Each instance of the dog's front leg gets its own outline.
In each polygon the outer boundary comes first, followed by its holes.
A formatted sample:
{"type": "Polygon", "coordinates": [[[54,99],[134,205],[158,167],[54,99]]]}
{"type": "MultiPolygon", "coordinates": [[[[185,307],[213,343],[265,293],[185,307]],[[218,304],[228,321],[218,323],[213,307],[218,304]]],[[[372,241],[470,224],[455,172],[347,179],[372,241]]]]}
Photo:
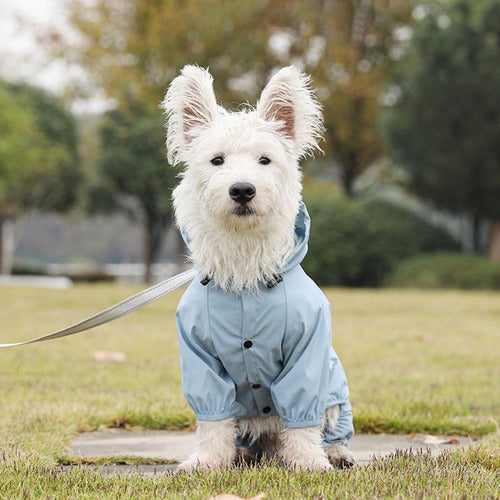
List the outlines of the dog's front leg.
{"type": "Polygon", "coordinates": [[[179,466],[179,472],[192,472],[196,470],[202,470],[228,468],[234,461],[236,456],[236,450],[235,441],[237,433],[236,422],[234,418],[229,418],[217,421],[198,421],[197,426],[197,446],[193,454],[179,466]]]}
{"type": "Polygon", "coordinates": [[[310,426],[312,427],[294,428],[286,428],[281,431],[279,435],[279,453],[286,465],[295,469],[306,469],[312,471],[328,470],[332,468],[327,456],[321,445],[321,431],[320,426],[310,426]]]}

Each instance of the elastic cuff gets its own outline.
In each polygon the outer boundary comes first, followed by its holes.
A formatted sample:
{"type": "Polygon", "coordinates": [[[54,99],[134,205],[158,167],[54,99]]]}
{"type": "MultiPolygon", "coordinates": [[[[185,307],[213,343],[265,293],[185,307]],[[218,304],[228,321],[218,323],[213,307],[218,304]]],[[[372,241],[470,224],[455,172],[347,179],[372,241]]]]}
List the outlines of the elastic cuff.
{"type": "Polygon", "coordinates": [[[285,423],[288,428],[300,428],[316,426],[321,426],[323,421],[322,417],[318,418],[320,419],[303,420],[297,421],[290,421],[284,418],[282,419],[286,422],[285,423]]]}
{"type": "Polygon", "coordinates": [[[212,414],[203,414],[195,412],[195,415],[197,420],[206,421],[216,421],[234,417],[234,415],[229,412],[220,413],[212,414]]]}

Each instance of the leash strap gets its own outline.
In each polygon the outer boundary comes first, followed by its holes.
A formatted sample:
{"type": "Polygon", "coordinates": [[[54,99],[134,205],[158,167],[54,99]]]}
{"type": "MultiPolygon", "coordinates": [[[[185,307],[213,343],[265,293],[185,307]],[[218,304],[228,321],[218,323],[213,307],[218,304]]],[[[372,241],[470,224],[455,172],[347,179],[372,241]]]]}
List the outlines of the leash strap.
{"type": "Polygon", "coordinates": [[[22,342],[14,343],[0,344],[0,348],[12,347],[64,337],[88,330],[126,315],[143,307],[170,293],[181,286],[191,281],[197,274],[195,269],[191,269],[161,282],[130,297],[74,325],[34,339],[22,342]]]}

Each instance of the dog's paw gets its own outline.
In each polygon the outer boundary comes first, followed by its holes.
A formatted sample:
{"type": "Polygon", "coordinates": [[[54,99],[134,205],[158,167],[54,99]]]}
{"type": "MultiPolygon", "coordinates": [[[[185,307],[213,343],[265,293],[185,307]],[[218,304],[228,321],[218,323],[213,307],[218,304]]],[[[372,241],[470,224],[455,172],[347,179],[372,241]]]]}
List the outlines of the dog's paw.
{"type": "Polygon", "coordinates": [[[212,460],[207,458],[203,458],[196,456],[192,456],[180,464],[178,469],[178,473],[185,474],[191,474],[198,471],[202,472],[212,470],[219,470],[224,469],[229,467],[233,464],[226,461],[212,460]]]}
{"type": "Polygon", "coordinates": [[[337,444],[333,444],[326,449],[326,453],[329,461],[334,467],[339,468],[349,468],[355,465],[356,461],[353,455],[347,448],[347,447],[339,443],[335,443],[337,444]]]}
{"type": "Polygon", "coordinates": [[[177,470],[178,474],[189,474],[193,473],[197,471],[209,470],[209,465],[205,462],[200,461],[199,459],[189,458],[180,464],[177,470]]]}
{"type": "Polygon", "coordinates": [[[279,434],[279,442],[280,444],[278,452],[286,466],[293,469],[303,469],[311,471],[324,471],[333,469],[324,450],[321,446],[321,435],[319,426],[312,426],[301,428],[286,428],[279,434]]]}
{"type": "Polygon", "coordinates": [[[333,468],[329,461],[327,457],[317,457],[314,459],[308,459],[301,457],[298,459],[291,459],[285,460],[285,465],[293,470],[306,470],[312,472],[322,472],[334,469],[333,468]]]}

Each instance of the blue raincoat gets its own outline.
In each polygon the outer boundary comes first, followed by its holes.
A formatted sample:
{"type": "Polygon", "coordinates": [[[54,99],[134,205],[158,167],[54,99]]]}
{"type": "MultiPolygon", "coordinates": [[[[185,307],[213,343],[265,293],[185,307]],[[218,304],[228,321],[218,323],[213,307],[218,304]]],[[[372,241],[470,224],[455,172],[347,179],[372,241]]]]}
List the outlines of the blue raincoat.
{"type": "Polygon", "coordinates": [[[346,444],[353,434],[352,416],[346,377],[339,359],[331,345],[331,319],[329,303],[319,288],[305,273],[300,265],[307,252],[310,224],[310,219],[303,202],[295,223],[295,248],[280,274],[282,280],[270,288],[263,283],[259,286],[259,293],[230,293],[222,291],[216,284],[200,276],[192,282],[180,301],[176,316],[180,345],[183,391],[198,420],[214,421],[230,417],[238,419],[256,416],[264,417],[279,414],[290,428],[321,425],[326,408],[340,404],[340,417],[335,429],[323,428],[323,447],[338,442],[346,444]]]}

